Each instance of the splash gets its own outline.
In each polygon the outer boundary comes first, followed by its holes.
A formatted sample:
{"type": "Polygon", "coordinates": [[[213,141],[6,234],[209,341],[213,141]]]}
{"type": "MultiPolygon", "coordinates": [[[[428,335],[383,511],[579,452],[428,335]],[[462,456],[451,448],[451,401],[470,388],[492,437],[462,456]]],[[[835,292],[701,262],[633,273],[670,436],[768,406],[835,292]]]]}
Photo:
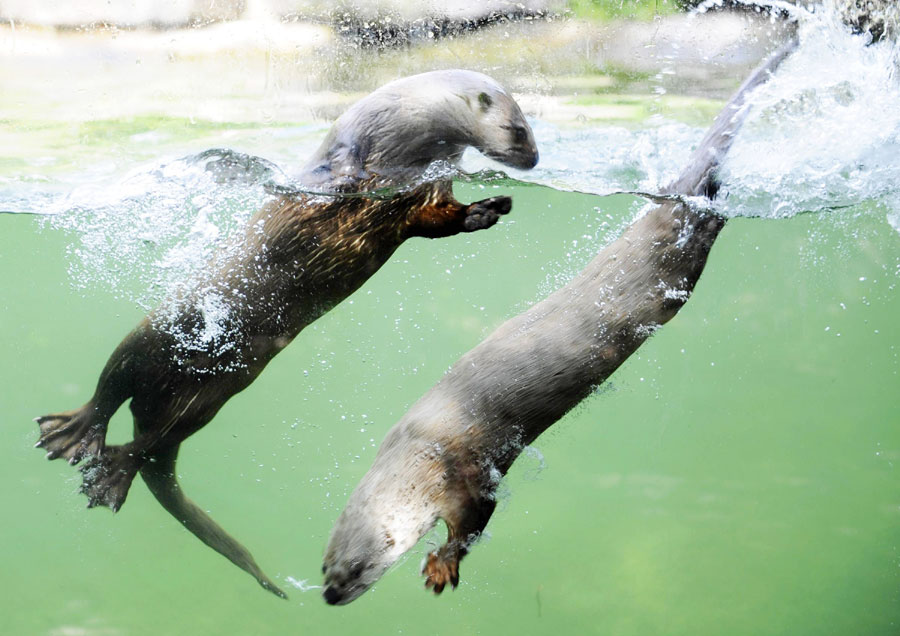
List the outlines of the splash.
{"type": "MultiPolygon", "coordinates": [[[[888,224],[900,232],[900,156],[895,151],[900,137],[900,50],[889,38],[872,44],[867,35],[852,35],[833,11],[790,8],[797,21],[801,45],[775,76],[751,96],[748,117],[720,171],[722,186],[715,210],[726,216],[781,218],[851,206],[861,213],[886,212],[888,224]]],[[[120,180],[107,178],[62,195],[52,191],[53,184],[37,184],[40,193],[16,183],[0,185],[4,211],[41,209],[50,214],[44,224],[74,234],[70,250],[70,276],[76,288],[99,288],[149,309],[176,293],[228,243],[270,196],[299,188],[273,162],[228,151],[216,150],[138,168],[120,180]]],[[[527,183],[600,195],[627,192],[658,202],[658,192],[677,176],[706,132],[704,128],[653,117],[641,129],[621,126],[562,127],[531,120],[542,158],[534,171],[496,172],[499,166],[470,148],[460,166],[474,176],[457,175],[448,165],[435,165],[423,179],[455,177],[484,182],[527,183]]],[[[318,142],[305,136],[274,160],[290,165],[318,142]]],[[[212,298],[208,313],[210,329],[223,324],[212,298]]],[[[605,232],[591,243],[607,242],[616,232],[605,232]]],[[[360,193],[374,197],[394,195],[393,191],[360,193]]],[[[710,204],[700,199],[686,202],[699,208],[710,204]]],[[[823,220],[839,216],[823,214],[823,220]]]]}
{"type": "Polygon", "coordinates": [[[659,191],[662,185],[675,179],[689,159],[692,150],[702,139],[706,129],[675,122],[665,122],[642,129],[634,130],[622,126],[561,128],[545,122],[530,120],[541,155],[538,165],[529,171],[501,168],[498,164],[470,149],[464,154],[461,166],[463,170],[488,175],[492,173],[508,174],[513,180],[547,186],[559,190],[580,192],[604,196],[628,190],[659,191]]]}
{"type": "Polygon", "coordinates": [[[102,287],[115,296],[129,298],[145,309],[155,306],[163,297],[175,295],[238,233],[243,231],[248,219],[270,196],[266,186],[283,182],[286,178],[274,164],[259,158],[217,149],[178,159],[136,169],[122,179],[83,186],[47,204],[44,225],[72,233],[77,238],[70,247],[70,277],[77,288],[102,287]]]}
{"type": "MultiPolygon", "coordinates": [[[[812,11],[790,4],[766,2],[797,20],[800,46],[771,79],[748,99],[749,114],[720,170],[721,189],[714,210],[727,217],[785,218],[808,212],[820,212],[858,206],[864,211],[883,210],[891,227],[900,228],[900,155],[895,151],[900,140],[900,43],[888,38],[872,43],[869,34],[854,34],[844,25],[834,2],[812,11]]],[[[507,171],[513,179],[563,190],[605,195],[630,193],[658,203],[660,190],[677,176],[703,137],[705,128],[650,118],[647,128],[634,130],[623,127],[561,128],[540,121],[531,121],[541,153],[541,161],[532,172],[507,171]]],[[[462,168],[487,174],[500,166],[470,150],[463,158],[462,168]]],[[[694,199],[689,204],[704,208],[709,202],[694,199]]]]}
{"type": "Polygon", "coordinates": [[[871,44],[867,35],[854,35],[840,23],[834,12],[820,10],[813,13],[801,11],[799,27],[800,46],[773,78],[752,95],[750,113],[723,165],[720,176],[724,185],[720,212],[728,216],[781,218],[873,202],[896,220],[900,201],[900,157],[895,150],[900,139],[900,83],[898,75],[899,45],[887,39],[871,44]]]}

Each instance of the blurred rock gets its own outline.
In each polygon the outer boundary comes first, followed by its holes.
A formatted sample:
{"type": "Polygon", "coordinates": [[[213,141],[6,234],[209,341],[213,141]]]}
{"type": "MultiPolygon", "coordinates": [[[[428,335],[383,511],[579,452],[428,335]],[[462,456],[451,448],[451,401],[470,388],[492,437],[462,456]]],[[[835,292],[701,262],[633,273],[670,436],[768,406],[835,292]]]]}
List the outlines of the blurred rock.
{"type": "Polygon", "coordinates": [[[696,82],[702,88],[699,94],[715,94],[715,80],[720,77],[726,84],[727,91],[731,90],[735,77],[742,77],[760,62],[786,35],[793,26],[772,16],[747,13],[715,12],[711,13],[674,15],[648,23],[632,21],[620,22],[593,28],[592,39],[596,52],[593,59],[598,67],[633,74],[658,74],[657,80],[667,89],[686,94],[698,94],[689,84],[696,82]]]}
{"type": "Polygon", "coordinates": [[[387,48],[407,45],[415,41],[434,40],[454,36],[495,24],[543,17],[561,14],[565,9],[565,0],[523,0],[517,3],[506,0],[458,0],[415,2],[408,0],[343,0],[336,3],[317,0],[266,0],[269,10],[283,19],[328,22],[338,36],[361,48],[387,48]]]}
{"type": "Polygon", "coordinates": [[[319,18],[342,13],[362,21],[371,21],[388,16],[398,21],[410,22],[427,17],[459,21],[475,20],[489,14],[513,15],[546,13],[552,10],[560,11],[565,8],[565,2],[561,0],[520,0],[515,2],[507,0],[446,0],[442,1],[428,0],[423,1],[407,0],[339,0],[335,2],[328,2],[324,0],[263,0],[271,12],[283,17],[298,17],[302,19],[319,18]]]}
{"type": "Polygon", "coordinates": [[[565,0],[521,0],[517,2],[506,0],[455,0],[418,2],[411,0],[342,0],[335,2],[320,0],[114,0],[81,0],[69,2],[50,0],[0,0],[0,21],[56,27],[75,28],[98,26],[169,28],[200,25],[243,18],[248,14],[267,15],[286,20],[334,23],[356,33],[383,33],[381,40],[390,42],[405,32],[407,38],[438,36],[453,29],[472,28],[499,20],[538,15],[565,10],[565,0]]]}
{"type": "Polygon", "coordinates": [[[900,33],[900,3],[896,0],[832,0],[837,6],[843,21],[858,33],[868,33],[874,42],[883,38],[896,39],[900,33]]]}

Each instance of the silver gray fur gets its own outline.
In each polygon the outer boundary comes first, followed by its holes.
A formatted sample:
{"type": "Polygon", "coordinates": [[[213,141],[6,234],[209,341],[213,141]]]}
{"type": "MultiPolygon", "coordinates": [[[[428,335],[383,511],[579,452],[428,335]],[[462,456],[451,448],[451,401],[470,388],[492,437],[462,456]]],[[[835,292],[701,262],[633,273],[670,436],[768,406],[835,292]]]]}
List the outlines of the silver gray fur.
{"type": "Polygon", "coordinates": [[[299,177],[303,185],[335,187],[379,177],[382,185],[401,185],[420,176],[431,163],[441,160],[455,165],[468,145],[504,164],[523,169],[533,168],[539,157],[533,134],[516,102],[495,80],[483,74],[465,70],[443,70],[424,73],[392,81],[354,104],[338,119],[299,177]]]}
{"type": "MultiPolygon", "coordinates": [[[[482,531],[494,509],[496,484],[524,447],[588,395],[614,371],[660,326],[672,318],[688,299],[704,267],[709,251],[726,220],[675,201],[666,201],[650,210],[600,253],[571,283],[503,325],[458,361],[438,383],[415,404],[388,433],[369,472],[363,477],[335,524],[324,557],[324,599],[331,604],[347,604],[367,590],[403,553],[412,548],[439,518],[445,520],[451,535],[447,543],[427,558],[425,567],[443,550],[463,556],[482,531]]],[[[756,70],[729,102],[668,193],[714,197],[717,189],[715,171],[745,116],[747,94],[764,81],[793,48],[794,41],[756,70]]]]}

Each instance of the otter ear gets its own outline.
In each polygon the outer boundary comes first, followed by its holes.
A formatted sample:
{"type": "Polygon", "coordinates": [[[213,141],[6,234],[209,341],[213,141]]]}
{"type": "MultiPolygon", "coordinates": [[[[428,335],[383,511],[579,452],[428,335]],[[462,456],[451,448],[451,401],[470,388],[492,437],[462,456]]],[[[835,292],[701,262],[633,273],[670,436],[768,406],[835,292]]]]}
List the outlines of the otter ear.
{"type": "Polygon", "coordinates": [[[478,96],[478,100],[481,107],[482,111],[486,112],[490,108],[493,103],[493,99],[485,92],[481,92],[478,96]]]}

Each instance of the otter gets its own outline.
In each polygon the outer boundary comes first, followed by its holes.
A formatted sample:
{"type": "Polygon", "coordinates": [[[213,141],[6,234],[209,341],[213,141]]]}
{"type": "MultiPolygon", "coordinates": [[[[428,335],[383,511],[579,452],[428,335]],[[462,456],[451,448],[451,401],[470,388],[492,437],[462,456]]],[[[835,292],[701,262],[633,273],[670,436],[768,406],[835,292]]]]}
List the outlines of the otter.
{"type": "Polygon", "coordinates": [[[481,535],[495,509],[497,485],[524,447],[589,395],[657,329],[674,316],[688,298],[702,272],[712,245],[726,221],[708,206],[695,206],[697,200],[712,200],[717,192],[716,170],[747,113],[746,96],[767,79],[797,44],[794,38],[753,73],[725,107],[679,177],[656,198],[658,204],[632,224],[619,239],[607,246],[568,284],[504,324],[456,362],[430,391],[417,401],[386,435],[368,472],[362,478],[333,526],[324,556],[323,600],[332,605],[348,604],[366,591],[441,518],[447,524],[447,542],[427,555],[422,568],[426,586],[436,594],[459,583],[459,562],[481,535]]]}
{"type": "Polygon", "coordinates": [[[351,106],[336,122],[299,177],[300,184],[317,192],[295,191],[275,197],[254,215],[241,239],[227,249],[184,293],[178,294],[150,313],[115,349],[102,371],[92,398],[80,409],[38,417],[40,436],[36,446],[46,450],[48,459],[63,458],[80,466],[88,507],[105,506],[118,512],[138,471],[159,503],[198,538],[256,578],[264,588],[283,598],[285,594],[259,568],[249,551],[182,493],[174,471],[181,442],[211,421],[228,399],[251,384],[267,365],[305,327],[358,289],[410,237],[437,238],[489,228],[511,209],[511,198],[499,196],[464,205],[454,199],[449,177],[426,181],[422,173],[437,160],[454,164],[469,145],[506,165],[526,169],[534,166],[539,158],[533,134],[516,102],[494,79],[471,71],[455,70],[426,73],[392,81],[351,106]],[[105,445],[108,419],[129,399],[134,429],[134,440],[122,445],[105,445]]]}

